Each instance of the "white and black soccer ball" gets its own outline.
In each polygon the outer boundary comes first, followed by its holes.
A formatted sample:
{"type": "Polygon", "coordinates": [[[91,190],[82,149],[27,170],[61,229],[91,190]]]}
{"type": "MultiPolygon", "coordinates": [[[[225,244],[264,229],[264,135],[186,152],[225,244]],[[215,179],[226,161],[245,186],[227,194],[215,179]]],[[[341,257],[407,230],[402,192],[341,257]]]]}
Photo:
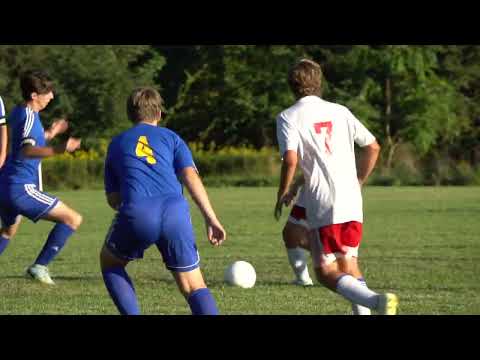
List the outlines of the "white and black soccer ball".
{"type": "Polygon", "coordinates": [[[254,287],[256,280],[256,273],[254,267],[249,263],[245,261],[237,261],[226,268],[224,275],[224,279],[226,283],[232,286],[237,286],[245,289],[254,287]]]}

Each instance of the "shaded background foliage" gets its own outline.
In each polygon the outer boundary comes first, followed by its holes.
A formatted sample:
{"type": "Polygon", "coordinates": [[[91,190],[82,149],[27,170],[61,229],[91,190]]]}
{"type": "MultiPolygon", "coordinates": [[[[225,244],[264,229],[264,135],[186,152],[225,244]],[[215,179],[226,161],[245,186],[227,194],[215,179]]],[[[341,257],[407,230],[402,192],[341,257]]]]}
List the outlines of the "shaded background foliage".
{"type": "Polygon", "coordinates": [[[224,45],[211,46],[105,45],[0,45],[0,91],[8,110],[21,100],[17,75],[26,69],[43,68],[51,74],[57,85],[56,98],[42,116],[47,125],[55,116],[68,116],[72,125],[70,133],[83,138],[86,150],[97,149],[113,135],[129,127],[125,112],[125,99],[133,87],[146,84],[155,86],[165,99],[167,110],[164,123],[198,148],[215,151],[232,146],[259,149],[276,146],[275,117],[283,109],[291,105],[294,99],[288,88],[287,73],[292,63],[305,56],[321,63],[325,75],[324,99],[345,104],[374,132],[382,146],[381,175],[399,178],[399,172],[412,179],[421,171],[421,183],[442,183],[437,178],[444,168],[475,172],[480,162],[480,47],[476,45],[224,45]]]}

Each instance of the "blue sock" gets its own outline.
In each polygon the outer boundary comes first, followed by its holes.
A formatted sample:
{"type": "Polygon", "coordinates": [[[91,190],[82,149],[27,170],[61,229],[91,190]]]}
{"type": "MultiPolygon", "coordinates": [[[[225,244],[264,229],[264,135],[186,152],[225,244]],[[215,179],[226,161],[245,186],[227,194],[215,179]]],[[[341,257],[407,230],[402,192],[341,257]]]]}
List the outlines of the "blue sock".
{"type": "Polygon", "coordinates": [[[208,288],[204,288],[195,291],[189,296],[188,301],[193,315],[218,315],[219,313],[217,308],[216,303],[209,289],[208,288]]]}
{"type": "Polygon", "coordinates": [[[132,282],[124,268],[113,268],[103,271],[102,272],[104,282],[110,295],[119,311],[123,315],[140,315],[140,313],[134,288],[132,282]]]}
{"type": "Polygon", "coordinates": [[[0,236],[0,256],[9,244],[10,240],[2,236],[0,236]]]}
{"type": "Polygon", "coordinates": [[[48,237],[48,238],[35,263],[40,265],[47,266],[55,257],[64,246],[66,244],[67,240],[74,232],[72,228],[65,224],[59,223],[53,228],[48,237]]]}

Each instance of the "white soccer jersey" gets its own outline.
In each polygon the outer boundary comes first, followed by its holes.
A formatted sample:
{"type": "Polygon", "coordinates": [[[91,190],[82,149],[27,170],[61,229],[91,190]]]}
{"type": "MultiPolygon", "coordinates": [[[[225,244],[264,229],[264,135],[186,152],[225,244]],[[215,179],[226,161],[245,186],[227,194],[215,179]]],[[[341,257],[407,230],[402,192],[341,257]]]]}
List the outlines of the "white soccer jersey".
{"type": "Polygon", "coordinates": [[[318,228],[334,224],[339,224],[354,221],[363,223],[363,208],[361,190],[357,176],[354,148],[355,143],[362,147],[372,144],[376,139],[346,107],[333,103],[328,102],[316,96],[308,96],[301,99],[294,105],[281,113],[277,119],[277,135],[281,156],[288,150],[296,151],[299,156],[299,162],[305,177],[305,204],[307,215],[307,219],[311,228],[318,228]]]}
{"type": "Polygon", "coordinates": [[[306,196],[305,191],[303,186],[302,186],[297,197],[295,204],[297,206],[305,208],[306,206],[306,196]]]}

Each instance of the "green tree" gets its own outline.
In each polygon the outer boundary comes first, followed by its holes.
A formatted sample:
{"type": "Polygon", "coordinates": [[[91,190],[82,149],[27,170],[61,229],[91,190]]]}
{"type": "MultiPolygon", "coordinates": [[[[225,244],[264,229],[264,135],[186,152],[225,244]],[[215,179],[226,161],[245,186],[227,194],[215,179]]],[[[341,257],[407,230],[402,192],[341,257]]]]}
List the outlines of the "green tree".
{"type": "Polygon", "coordinates": [[[217,146],[234,145],[252,145],[258,148],[274,144],[275,117],[283,108],[292,104],[293,98],[288,88],[287,79],[287,72],[292,63],[302,52],[301,47],[289,46],[266,46],[238,45],[234,46],[196,47],[197,55],[194,65],[185,69],[185,82],[179,89],[176,104],[173,108],[173,115],[167,124],[190,141],[196,140],[206,144],[213,143],[217,146]]]}
{"type": "Polygon", "coordinates": [[[125,112],[125,104],[126,98],[133,87],[141,85],[153,85],[157,74],[165,64],[165,59],[148,46],[141,45],[47,45],[1,45],[0,50],[0,92],[5,95],[11,105],[21,101],[18,77],[25,69],[40,68],[47,70],[56,82],[56,98],[45,112],[45,118],[64,115],[70,119],[72,132],[77,136],[81,136],[87,140],[99,137],[108,137],[127,127],[128,123],[125,112]]]}
{"type": "Polygon", "coordinates": [[[455,157],[460,159],[469,161],[474,165],[480,164],[480,46],[476,45],[444,45],[439,56],[440,62],[440,75],[447,81],[454,85],[457,90],[455,95],[459,100],[463,102],[468,125],[459,127],[461,133],[457,141],[446,143],[455,157]]]}
{"type": "MultiPolygon", "coordinates": [[[[462,98],[457,97],[455,85],[442,78],[439,71],[438,55],[443,48],[436,46],[421,46],[391,45],[377,46],[357,45],[350,48],[343,48],[341,53],[337,54],[330,67],[335,67],[333,83],[329,83],[329,95],[352,109],[354,113],[372,129],[384,146],[386,168],[391,168],[394,154],[399,144],[408,142],[413,143],[420,155],[424,155],[440,140],[457,138],[462,127],[466,126],[465,109],[462,98]]],[[[327,80],[330,73],[326,72],[327,80]]]]}

